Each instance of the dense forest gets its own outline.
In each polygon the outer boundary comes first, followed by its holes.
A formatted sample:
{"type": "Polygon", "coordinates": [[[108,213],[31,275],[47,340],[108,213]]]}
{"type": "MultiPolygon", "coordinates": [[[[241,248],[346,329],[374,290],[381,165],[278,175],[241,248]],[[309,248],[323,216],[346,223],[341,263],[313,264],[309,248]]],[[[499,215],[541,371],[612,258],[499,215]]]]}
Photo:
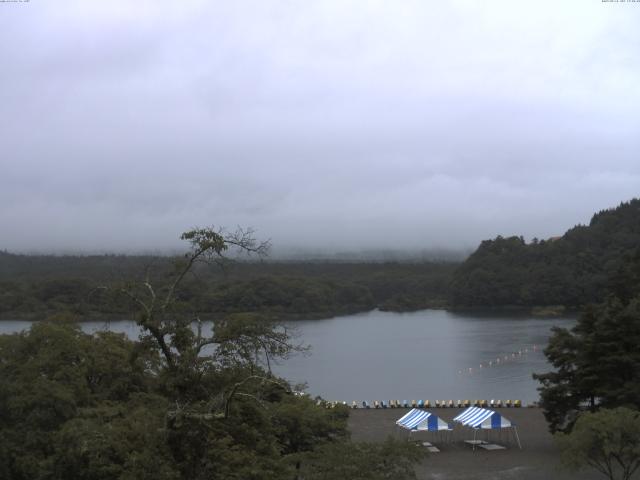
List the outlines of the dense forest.
{"type": "MultiPolygon", "coordinates": [[[[228,260],[222,265],[196,267],[177,293],[176,309],[184,313],[197,312],[204,317],[217,317],[232,313],[259,313],[282,319],[317,318],[365,311],[375,308],[393,311],[406,311],[429,308],[565,306],[572,309],[603,300],[610,285],[628,281],[627,265],[640,252],[640,200],[634,199],[615,208],[596,213],[588,225],[579,225],[567,231],[562,237],[526,242],[523,237],[500,237],[485,241],[462,263],[438,261],[376,263],[259,261],[254,259],[228,260]]],[[[131,310],[130,300],[105,287],[134,279],[150,278],[158,281],[178,258],[169,256],[94,255],[88,256],[19,255],[0,251],[0,318],[37,318],[62,311],[70,312],[84,318],[106,316],[121,317],[131,310]]]]}
{"type": "Polygon", "coordinates": [[[628,264],[639,254],[640,240],[640,199],[634,199],[613,209],[601,211],[595,214],[588,225],[579,225],[567,231],[562,237],[545,240],[534,239],[529,244],[521,237],[512,237],[483,241],[479,247],[456,271],[453,277],[450,294],[451,303],[456,306],[537,306],[560,305],[574,308],[590,303],[602,301],[608,292],[609,286],[629,280],[628,264]]]}
{"type": "MultiPolygon", "coordinates": [[[[217,266],[198,266],[181,287],[176,307],[186,313],[198,311],[203,317],[246,312],[268,313],[280,318],[314,318],[369,310],[375,308],[397,311],[446,306],[448,285],[457,264],[446,262],[395,263],[351,263],[245,261],[226,261],[222,269],[217,266]]],[[[68,311],[84,317],[105,315],[119,317],[130,311],[131,306],[126,298],[102,287],[122,283],[132,278],[141,279],[147,276],[159,280],[175,261],[176,257],[103,255],[85,256],[40,256],[18,255],[0,252],[0,316],[6,318],[39,317],[61,311],[68,311]]]]}
{"type": "Polygon", "coordinates": [[[211,334],[192,326],[193,317],[175,311],[182,285],[197,262],[215,263],[223,259],[228,245],[234,244],[247,251],[259,251],[261,247],[249,236],[223,236],[207,228],[185,233],[182,238],[189,241],[192,247],[183,259],[157,278],[147,277],[112,286],[132,301],[132,313],[143,333],[136,342],[114,332],[83,333],[76,322],[71,322],[63,315],[34,324],[30,331],[0,336],[0,478],[13,480],[54,479],[257,480],[349,478],[356,479],[415,479],[413,464],[424,456],[419,447],[399,440],[375,444],[350,442],[347,427],[348,408],[340,405],[331,408],[319,398],[314,399],[271,372],[271,362],[306,348],[289,337],[286,327],[252,315],[231,315],[215,323],[211,334]]]}

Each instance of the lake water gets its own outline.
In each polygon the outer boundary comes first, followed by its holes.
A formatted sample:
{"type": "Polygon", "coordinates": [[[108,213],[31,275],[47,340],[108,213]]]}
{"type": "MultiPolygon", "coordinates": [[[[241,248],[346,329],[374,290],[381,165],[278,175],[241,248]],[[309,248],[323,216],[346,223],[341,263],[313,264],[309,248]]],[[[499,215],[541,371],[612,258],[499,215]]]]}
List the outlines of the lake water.
{"type": "MultiPolygon", "coordinates": [[[[548,371],[549,367],[542,352],[547,343],[552,326],[572,327],[576,320],[571,318],[538,318],[513,314],[481,313],[455,313],[438,310],[426,310],[410,313],[396,313],[376,311],[327,319],[294,322],[299,340],[311,346],[311,355],[297,356],[274,368],[278,374],[294,382],[307,382],[309,393],[331,400],[348,401],[403,399],[457,400],[462,399],[519,399],[527,403],[538,399],[537,384],[531,377],[531,373],[548,371]]],[[[87,322],[82,324],[83,331],[92,332],[106,328],[137,338],[139,330],[131,321],[113,321],[106,324],[102,322],[87,322]]],[[[16,332],[30,327],[29,321],[0,321],[0,333],[16,332]]]]}

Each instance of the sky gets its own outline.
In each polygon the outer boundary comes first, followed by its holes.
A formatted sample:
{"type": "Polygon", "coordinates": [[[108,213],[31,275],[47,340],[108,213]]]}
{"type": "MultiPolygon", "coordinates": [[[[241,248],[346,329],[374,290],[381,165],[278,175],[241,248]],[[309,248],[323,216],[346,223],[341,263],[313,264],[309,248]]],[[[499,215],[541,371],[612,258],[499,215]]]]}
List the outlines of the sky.
{"type": "Polygon", "coordinates": [[[151,251],[180,248],[179,234],[195,226],[250,226],[279,248],[343,250],[376,249],[472,248],[484,239],[502,235],[548,238],[589,220],[593,213],[640,195],[640,2],[613,3],[600,0],[538,0],[534,2],[449,0],[221,1],[158,0],[116,1],[33,0],[26,2],[0,2],[0,249],[22,252],[151,251]]]}

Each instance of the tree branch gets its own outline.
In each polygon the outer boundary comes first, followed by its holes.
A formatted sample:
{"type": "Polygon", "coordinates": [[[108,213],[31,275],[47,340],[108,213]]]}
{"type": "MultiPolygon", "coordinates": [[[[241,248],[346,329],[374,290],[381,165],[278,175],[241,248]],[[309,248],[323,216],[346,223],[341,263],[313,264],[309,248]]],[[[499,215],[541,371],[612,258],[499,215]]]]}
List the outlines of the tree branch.
{"type": "Polygon", "coordinates": [[[259,379],[265,382],[269,382],[274,384],[282,388],[286,391],[289,391],[288,385],[286,386],[281,383],[277,381],[263,376],[255,375],[250,375],[241,381],[234,384],[229,394],[225,400],[224,411],[224,419],[228,418],[231,402],[234,396],[238,394],[237,390],[246,383],[250,380],[255,379],[259,379]]]}

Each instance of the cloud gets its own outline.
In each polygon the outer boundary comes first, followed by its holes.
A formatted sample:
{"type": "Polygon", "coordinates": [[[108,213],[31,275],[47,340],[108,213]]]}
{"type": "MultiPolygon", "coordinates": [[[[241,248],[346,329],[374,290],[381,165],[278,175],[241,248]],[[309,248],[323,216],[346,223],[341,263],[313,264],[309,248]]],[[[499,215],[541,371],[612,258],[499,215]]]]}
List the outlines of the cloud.
{"type": "Polygon", "coordinates": [[[277,244],[337,248],[418,248],[426,246],[467,247],[499,233],[546,237],[588,220],[593,212],[637,195],[640,184],[639,60],[640,35],[636,28],[640,10],[634,6],[579,1],[522,3],[498,0],[486,3],[455,0],[441,2],[337,1],[298,3],[285,1],[191,2],[34,2],[0,6],[0,111],[2,151],[0,185],[0,249],[150,249],[174,247],[180,231],[197,224],[253,225],[277,244]]]}

